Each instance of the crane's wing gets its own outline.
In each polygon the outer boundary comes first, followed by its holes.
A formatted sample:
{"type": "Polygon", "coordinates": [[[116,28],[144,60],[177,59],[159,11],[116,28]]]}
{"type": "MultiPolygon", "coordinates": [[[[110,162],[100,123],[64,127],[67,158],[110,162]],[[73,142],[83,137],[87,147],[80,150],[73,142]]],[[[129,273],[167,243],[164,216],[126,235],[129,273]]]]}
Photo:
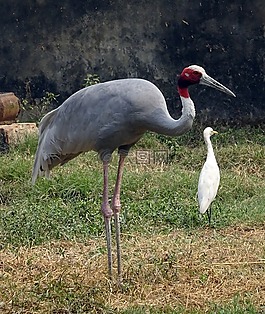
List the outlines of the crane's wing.
{"type": "Polygon", "coordinates": [[[205,213],[213,200],[216,196],[218,189],[220,181],[220,173],[219,168],[216,162],[212,164],[211,162],[210,164],[206,162],[203,167],[199,178],[198,189],[198,200],[200,208],[200,213],[205,213]]]}

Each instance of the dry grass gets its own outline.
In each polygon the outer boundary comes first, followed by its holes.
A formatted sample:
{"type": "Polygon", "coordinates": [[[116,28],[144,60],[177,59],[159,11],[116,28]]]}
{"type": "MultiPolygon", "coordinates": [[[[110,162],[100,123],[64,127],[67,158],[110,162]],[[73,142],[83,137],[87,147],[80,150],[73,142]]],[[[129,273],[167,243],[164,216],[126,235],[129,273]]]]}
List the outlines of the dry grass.
{"type": "Polygon", "coordinates": [[[172,308],[182,306],[188,310],[196,309],[205,312],[214,304],[225,304],[229,302],[237,295],[241,300],[247,299],[259,308],[265,303],[265,253],[264,226],[252,228],[245,226],[217,230],[208,228],[195,230],[191,233],[181,230],[177,230],[173,233],[166,235],[158,235],[142,236],[138,234],[122,234],[124,284],[122,289],[118,289],[115,284],[111,284],[107,277],[105,243],[104,238],[90,239],[87,243],[65,242],[55,242],[32,248],[21,248],[16,252],[7,249],[0,252],[0,307],[1,313],[77,313],[68,311],[71,302],[87,303],[85,310],[78,313],[102,313],[104,307],[117,311],[137,305],[154,306],[162,308],[166,305],[172,308]]]}

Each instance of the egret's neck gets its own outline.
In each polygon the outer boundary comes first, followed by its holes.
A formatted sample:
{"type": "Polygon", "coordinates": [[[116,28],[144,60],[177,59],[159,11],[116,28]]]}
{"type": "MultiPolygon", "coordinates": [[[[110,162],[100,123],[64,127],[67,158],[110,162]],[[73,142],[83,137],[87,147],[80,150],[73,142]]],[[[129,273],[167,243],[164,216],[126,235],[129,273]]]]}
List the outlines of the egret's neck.
{"type": "Polygon", "coordinates": [[[205,141],[207,148],[207,158],[211,158],[214,157],[215,159],[214,154],[214,153],[211,141],[210,142],[210,137],[207,137],[205,140],[205,141]]]}

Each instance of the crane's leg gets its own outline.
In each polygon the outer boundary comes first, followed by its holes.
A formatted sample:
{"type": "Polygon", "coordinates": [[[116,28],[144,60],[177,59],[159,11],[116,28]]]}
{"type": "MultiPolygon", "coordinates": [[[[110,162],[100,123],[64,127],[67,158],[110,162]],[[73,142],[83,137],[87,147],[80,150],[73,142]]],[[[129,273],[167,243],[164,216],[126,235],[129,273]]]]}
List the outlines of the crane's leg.
{"type": "Polygon", "coordinates": [[[103,200],[101,208],[104,218],[106,234],[107,247],[108,257],[108,266],[109,276],[111,280],[112,278],[112,263],[113,265],[112,259],[111,238],[111,218],[113,213],[110,207],[108,197],[108,166],[109,162],[104,161],[103,164],[104,179],[103,196],[103,200]]]}
{"type": "Polygon", "coordinates": [[[122,281],[121,258],[120,237],[120,226],[119,215],[121,207],[120,200],[120,193],[121,187],[122,177],[124,166],[125,158],[127,154],[125,155],[120,153],[119,163],[116,182],[115,185],[114,193],[112,201],[112,207],[114,214],[115,223],[116,235],[117,255],[118,276],[118,281],[121,285],[122,281]]]}

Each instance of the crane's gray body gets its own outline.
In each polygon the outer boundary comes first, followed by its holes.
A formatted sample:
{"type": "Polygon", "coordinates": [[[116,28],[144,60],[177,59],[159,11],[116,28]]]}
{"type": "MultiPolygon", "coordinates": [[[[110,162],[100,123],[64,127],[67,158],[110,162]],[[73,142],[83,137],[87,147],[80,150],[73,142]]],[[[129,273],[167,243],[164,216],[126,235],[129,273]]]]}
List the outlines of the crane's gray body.
{"type": "Polygon", "coordinates": [[[72,95],[60,106],[56,109],[48,113],[42,120],[39,127],[39,142],[36,154],[33,172],[33,183],[36,179],[40,169],[49,175],[49,170],[55,166],[66,162],[81,153],[91,150],[98,152],[102,160],[109,160],[113,151],[117,148],[127,150],[136,142],[140,139],[143,134],[148,130],[164,134],[172,135],[176,133],[181,134],[185,132],[191,127],[193,119],[183,119],[185,116],[178,120],[175,120],[169,115],[164,97],[158,88],[150,82],[142,79],[122,79],[98,84],[82,89],[72,95]],[[180,122],[176,125],[176,121],[180,122]]]}

